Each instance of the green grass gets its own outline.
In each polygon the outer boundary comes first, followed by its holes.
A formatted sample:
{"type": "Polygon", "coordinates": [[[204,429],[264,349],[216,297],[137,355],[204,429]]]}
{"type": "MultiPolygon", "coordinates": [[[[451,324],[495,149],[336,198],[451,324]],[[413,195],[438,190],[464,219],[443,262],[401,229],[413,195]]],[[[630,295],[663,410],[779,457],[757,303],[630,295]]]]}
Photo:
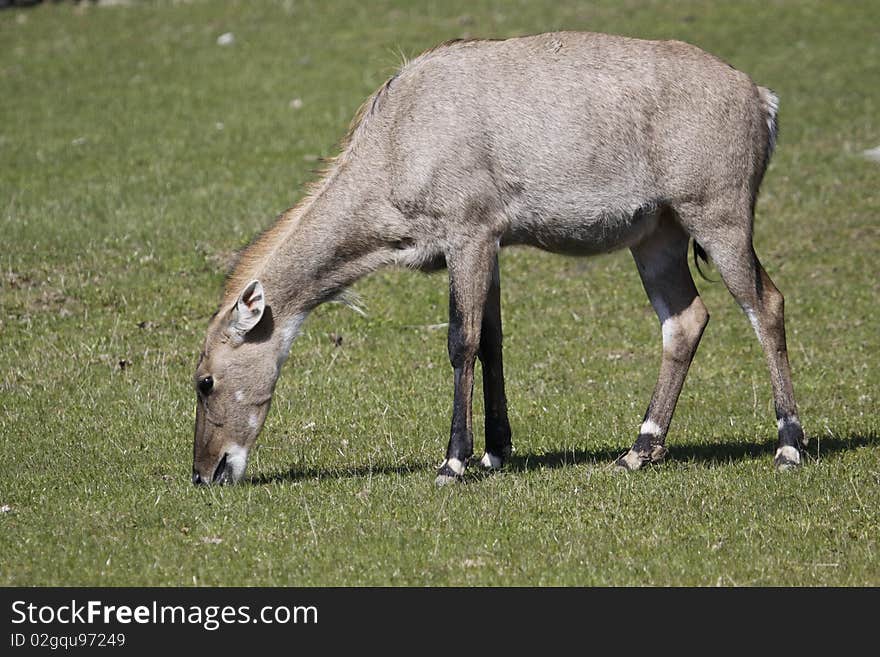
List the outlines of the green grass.
{"type": "Polygon", "coordinates": [[[880,166],[860,155],[880,142],[880,4],[868,2],[492,2],[488,0],[351,2],[168,2],[109,7],[52,3],[0,12],[0,501],[0,585],[668,585],[880,585],[879,268],[880,166]],[[469,475],[465,485],[434,489],[433,472],[445,451],[452,391],[443,331],[429,327],[446,321],[446,277],[383,270],[356,285],[370,309],[366,320],[337,305],[317,310],[293,350],[244,486],[205,489],[189,484],[194,398],[190,380],[207,322],[218,300],[228,257],[295,200],[320,156],[332,154],[358,104],[407,57],[450,37],[499,37],[563,28],[687,40],[716,53],[781,95],[781,141],[763,188],[756,224],[756,249],[786,298],[789,347],[802,419],[812,439],[807,467],[781,476],[772,469],[775,429],[767,368],[748,323],[721,284],[698,283],[712,318],[686,384],[669,439],[671,458],[663,467],[616,476],[607,465],[632,443],[656,377],[661,336],[627,252],[583,261],[516,249],[501,254],[507,379],[516,454],[510,467],[495,476],[469,475]],[[235,33],[234,45],[216,45],[224,32],[235,33]]]}

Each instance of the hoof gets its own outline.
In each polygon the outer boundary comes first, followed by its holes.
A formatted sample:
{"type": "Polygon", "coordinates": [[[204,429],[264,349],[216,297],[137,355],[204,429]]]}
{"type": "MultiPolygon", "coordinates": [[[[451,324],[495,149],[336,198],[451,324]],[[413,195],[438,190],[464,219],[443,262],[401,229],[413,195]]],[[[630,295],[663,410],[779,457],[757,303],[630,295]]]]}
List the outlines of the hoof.
{"type": "Polygon", "coordinates": [[[642,456],[631,450],[623,456],[617,459],[614,465],[617,470],[633,471],[641,468],[643,464],[642,456]]]}
{"type": "Polygon", "coordinates": [[[798,468],[801,464],[801,456],[799,450],[792,446],[787,445],[777,449],[774,460],[775,469],[780,472],[798,468]]]}
{"type": "Polygon", "coordinates": [[[504,464],[509,458],[511,454],[511,447],[507,447],[502,450],[501,456],[486,451],[479,461],[480,466],[488,470],[497,470],[502,468],[504,464]]]}
{"type": "Polygon", "coordinates": [[[449,484],[458,483],[462,478],[454,475],[438,474],[434,482],[435,486],[439,488],[445,486],[449,484]]]}
{"type": "Polygon", "coordinates": [[[455,457],[444,461],[438,470],[437,476],[435,480],[435,485],[439,487],[461,480],[465,471],[465,463],[455,457]]]}
{"type": "Polygon", "coordinates": [[[667,455],[668,451],[664,446],[658,445],[653,448],[650,457],[650,462],[653,464],[659,464],[664,462],[667,455]]]}
{"type": "Polygon", "coordinates": [[[660,445],[655,445],[649,453],[637,452],[631,449],[626,454],[615,461],[615,467],[620,470],[633,471],[641,469],[645,465],[662,463],[668,453],[667,449],[660,445]]]}

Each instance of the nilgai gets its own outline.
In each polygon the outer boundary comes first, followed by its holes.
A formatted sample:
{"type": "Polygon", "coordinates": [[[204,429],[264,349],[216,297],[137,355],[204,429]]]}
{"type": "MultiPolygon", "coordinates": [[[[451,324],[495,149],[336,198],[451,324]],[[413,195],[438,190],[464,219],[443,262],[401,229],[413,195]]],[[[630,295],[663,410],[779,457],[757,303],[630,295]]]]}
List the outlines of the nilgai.
{"type": "Polygon", "coordinates": [[[696,47],[678,41],[649,41],[592,33],[562,32],[501,40],[452,41],[436,47],[406,64],[364,103],[337,158],[300,203],[286,212],[245,250],[228,279],[220,307],[210,323],[194,378],[197,397],[193,483],[237,482],[244,474],[249,452],[263,426],[283,363],[309,312],[375,269],[392,264],[425,271],[447,268],[449,276],[448,354],[455,374],[450,440],[436,482],[460,480],[473,453],[472,398],[476,358],[481,360],[485,403],[485,451],[478,463],[487,468],[500,468],[512,451],[504,385],[498,254],[503,245],[529,245],[556,253],[588,255],[629,248],[662,328],[662,358],[658,381],[634,445],[616,464],[633,471],[666,455],[665,439],[682,385],[709,316],[687,266],[689,241],[694,240],[694,254],[710,258],[757,333],[769,366],[778,428],[775,465],[782,470],[799,464],[806,441],[798,418],[786,348],[782,298],[752,249],[755,200],[776,140],[777,96],[728,64],[696,47]]]}

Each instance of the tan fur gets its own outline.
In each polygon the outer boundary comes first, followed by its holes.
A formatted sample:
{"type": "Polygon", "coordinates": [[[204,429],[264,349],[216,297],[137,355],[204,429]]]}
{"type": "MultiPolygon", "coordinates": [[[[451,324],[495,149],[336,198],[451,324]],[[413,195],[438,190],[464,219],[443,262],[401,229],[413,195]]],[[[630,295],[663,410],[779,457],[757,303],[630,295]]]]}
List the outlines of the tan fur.
{"type": "Polygon", "coordinates": [[[664,330],[664,352],[656,390],[644,420],[659,430],[640,436],[633,448],[638,463],[657,461],[688,367],[709,317],[688,272],[688,240],[696,240],[714,262],[725,284],[752,319],[770,364],[781,446],[799,448],[803,442],[786,354],[781,296],[763,271],[752,248],[753,208],[775,139],[778,98],[746,75],[698,48],[680,42],[648,41],[593,33],[561,32],[495,41],[447,41],[407,63],[361,105],[335,157],[297,205],[287,211],[245,250],[225,286],[222,306],[209,327],[195,381],[214,380],[213,392],[200,398],[194,445],[194,480],[219,481],[241,477],[248,452],[260,432],[282,365],[303,321],[314,308],[334,298],[360,278],[387,264],[429,271],[445,266],[450,276],[449,354],[456,380],[451,437],[441,478],[462,474],[447,464],[467,462],[473,452],[471,406],[475,357],[485,358],[483,376],[494,434],[492,455],[510,453],[501,361],[501,319],[497,259],[500,247],[524,244],[554,252],[586,256],[629,247],[664,330]],[[496,373],[487,387],[486,371],[496,373]]]}

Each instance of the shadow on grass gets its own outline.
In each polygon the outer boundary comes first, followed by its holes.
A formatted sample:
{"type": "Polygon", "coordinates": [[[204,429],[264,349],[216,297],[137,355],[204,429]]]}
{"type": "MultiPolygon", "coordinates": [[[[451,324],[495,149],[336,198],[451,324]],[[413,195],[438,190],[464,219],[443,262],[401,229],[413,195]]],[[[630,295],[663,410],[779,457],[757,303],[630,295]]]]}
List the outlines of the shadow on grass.
{"type": "MultiPolygon", "coordinates": [[[[421,472],[434,471],[438,463],[431,461],[417,461],[401,464],[382,464],[331,468],[312,467],[303,469],[292,467],[288,470],[255,476],[249,482],[254,485],[326,478],[341,479],[391,474],[406,475],[421,472]]],[[[669,445],[669,460],[673,461],[715,465],[735,462],[747,459],[765,458],[771,461],[776,448],[776,440],[757,442],[724,442],[726,443],[675,446],[669,445]]],[[[524,472],[546,468],[561,468],[583,463],[610,465],[627,450],[594,449],[572,449],[533,454],[514,454],[504,469],[509,472],[524,472]]],[[[850,435],[846,437],[812,437],[807,450],[808,456],[807,463],[838,453],[873,445],[880,446],[880,436],[874,433],[850,435]]],[[[471,465],[467,478],[474,476],[481,478],[492,474],[480,470],[476,464],[471,465]]]]}
{"type": "MultiPolygon", "coordinates": [[[[684,445],[666,444],[669,449],[668,461],[693,462],[712,465],[735,462],[747,459],[763,458],[772,459],[778,444],[775,439],[758,442],[731,441],[715,444],[684,445]]],[[[610,464],[626,453],[627,449],[622,450],[603,449],[601,450],[569,450],[549,452],[541,454],[514,454],[507,467],[513,471],[527,471],[542,468],[556,468],[586,462],[602,464],[610,464]]],[[[871,445],[880,445],[880,436],[874,433],[850,435],[846,437],[811,437],[807,450],[808,458],[814,460],[833,454],[852,450],[871,445]]]]}
{"type": "Polygon", "coordinates": [[[425,461],[420,462],[417,461],[399,464],[380,464],[356,466],[330,467],[312,467],[304,468],[292,467],[285,471],[256,475],[248,482],[253,485],[262,485],[279,482],[292,482],[325,478],[332,479],[341,479],[366,477],[373,475],[384,475],[393,474],[406,475],[418,472],[433,470],[437,467],[437,463],[425,461]]]}
{"type": "MultiPolygon", "coordinates": [[[[6,9],[34,7],[37,5],[42,4],[43,0],[0,0],[0,10],[6,9]]],[[[55,0],[55,4],[59,2],[59,0],[55,0]]],[[[96,0],[92,0],[92,4],[94,4],[96,0]]]]}

